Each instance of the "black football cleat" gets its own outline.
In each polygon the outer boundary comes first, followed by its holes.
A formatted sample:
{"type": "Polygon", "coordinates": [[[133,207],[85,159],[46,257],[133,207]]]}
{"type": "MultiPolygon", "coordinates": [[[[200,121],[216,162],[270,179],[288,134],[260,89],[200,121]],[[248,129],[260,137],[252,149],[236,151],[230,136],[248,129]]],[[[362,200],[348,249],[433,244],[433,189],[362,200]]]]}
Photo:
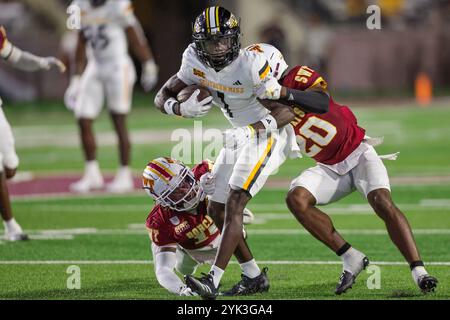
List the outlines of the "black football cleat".
{"type": "Polygon", "coordinates": [[[434,292],[437,286],[438,280],[434,277],[427,274],[422,276],[418,279],[418,285],[422,292],[422,293],[426,294],[427,293],[434,292]]]}
{"type": "Polygon", "coordinates": [[[262,293],[268,291],[270,287],[269,280],[267,274],[268,268],[266,267],[262,269],[262,270],[260,275],[255,278],[250,278],[242,274],[241,276],[241,280],[229,290],[220,294],[226,296],[237,296],[250,295],[258,293],[262,293]]]}
{"type": "Polygon", "coordinates": [[[360,271],[355,274],[352,273],[348,271],[344,270],[339,279],[339,281],[337,285],[335,290],[335,294],[339,295],[346,292],[348,289],[352,288],[356,278],[362,270],[363,270],[369,265],[369,261],[367,257],[364,257],[362,263],[362,267],[360,271]]]}
{"type": "Polygon", "coordinates": [[[195,292],[205,300],[215,300],[219,293],[218,289],[214,285],[213,279],[212,275],[208,273],[209,274],[202,273],[203,276],[201,278],[197,278],[191,275],[185,275],[185,280],[186,284],[191,290],[195,292]]]}

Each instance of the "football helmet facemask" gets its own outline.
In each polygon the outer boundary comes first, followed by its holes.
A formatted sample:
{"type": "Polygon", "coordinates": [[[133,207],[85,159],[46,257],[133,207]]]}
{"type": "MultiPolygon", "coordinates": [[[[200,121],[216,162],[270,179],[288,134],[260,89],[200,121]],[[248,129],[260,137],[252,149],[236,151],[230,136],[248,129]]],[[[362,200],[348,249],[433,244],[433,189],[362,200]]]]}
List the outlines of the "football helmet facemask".
{"type": "Polygon", "coordinates": [[[143,173],[143,189],[159,204],[164,207],[167,207],[176,211],[190,211],[196,208],[204,196],[199,183],[196,179],[192,170],[181,162],[170,158],[159,158],[149,162],[143,173]]]}
{"type": "Polygon", "coordinates": [[[223,7],[213,6],[205,9],[194,21],[193,26],[192,38],[195,46],[198,57],[208,66],[218,71],[224,68],[233,62],[238,56],[241,46],[240,41],[241,33],[239,20],[229,11],[223,7]]]}

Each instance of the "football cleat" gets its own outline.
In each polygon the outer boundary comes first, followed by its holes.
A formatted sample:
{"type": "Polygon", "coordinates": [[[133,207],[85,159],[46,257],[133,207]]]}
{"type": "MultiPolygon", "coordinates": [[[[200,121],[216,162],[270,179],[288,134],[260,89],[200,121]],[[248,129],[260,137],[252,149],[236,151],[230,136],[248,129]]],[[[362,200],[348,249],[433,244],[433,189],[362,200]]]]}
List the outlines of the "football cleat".
{"type": "Polygon", "coordinates": [[[186,284],[192,291],[196,293],[200,296],[205,300],[215,300],[219,293],[218,288],[215,287],[213,280],[213,275],[209,274],[202,273],[203,276],[201,278],[197,278],[191,275],[185,275],[185,280],[186,284]]]}
{"type": "Polygon", "coordinates": [[[221,295],[226,296],[237,296],[250,295],[258,293],[262,293],[268,291],[270,287],[270,283],[268,278],[267,273],[268,268],[266,266],[261,272],[261,274],[255,278],[250,278],[242,274],[241,276],[241,280],[229,290],[222,293],[221,295]]]}
{"type": "Polygon", "coordinates": [[[107,185],[107,191],[113,193],[119,194],[132,192],[134,189],[134,185],[133,176],[131,172],[128,168],[125,169],[121,168],[116,175],[113,181],[107,185]]]}
{"type": "Polygon", "coordinates": [[[418,285],[421,290],[424,294],[432,292],[436,289],[438,281],[436,278],[427,274],[422,276],[418,279],[418,285]]]}
{"type": "Polygon", "coordinates": [[[5,239],[8,241],[14,242],[17,241],[24,241],[29,240],[29,236],[26,234],[22,232],[18,233],[10,232],[12,233],[6,233],[5,235],[5,239]]]}
{"type": "Polygon", "coordinates": [[[362,262],[360,270],[354,274],[346,270],[344,270],[339,279],[339,281],[337,285],[335,290],[335,294],[339,295],[346,292],[348,289],[352,288],[352,286],[355,282],[356,277],[358,276],[360,272],[366,268],[369,264],[369,259],[365,256],[362,260],[362,262]]]}

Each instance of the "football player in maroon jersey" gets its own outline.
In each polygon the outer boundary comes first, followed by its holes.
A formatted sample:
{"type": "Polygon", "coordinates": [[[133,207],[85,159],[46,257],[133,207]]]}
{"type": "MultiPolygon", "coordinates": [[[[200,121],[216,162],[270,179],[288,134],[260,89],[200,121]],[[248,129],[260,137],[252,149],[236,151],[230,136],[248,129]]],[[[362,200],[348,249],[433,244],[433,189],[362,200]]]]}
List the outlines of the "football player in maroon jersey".
{"type": "MultiPolygon", "coordinates": [[[[192,170],[180,162],[170,158],[159,158],[149,162],[143,173],[143,188],[156,202],[146,221],[146,226],[150,237],[156,276],[159,283],[170,292],[183,296],[196,295],[193,291],[184,284],[176,274],[175,270],[184,275],[189,275],[194,273],[198,265],[204,263],[213,264],[221,240],[220,231],[214,223],[211,217],[207,215],[207,208],[208,202],[206,196],[214,193],[215,187],[214,177],[210,172],[213,164],[206,160],[195,166],[192,170]]],[[[259,276],[261,282],[265,284],[265,290],[270,286],[265,269],[261,272],[255,261],[243,261],[237,255],[244,277],[252,278],[259,276]]],[[[252,213],[247,210],[247,215],[252,213]]]]}
{"type": "MultiPolygon", "coordinates": [[[[286,99],[293,107],[297,118],[292,123],[297,137],[297,141],[303,154],[316,160],[317,166],[306,170],[293,180],[286,201],[289,208],[300,223],[314,236],[341,257],[343,262],[343,272],[336,287],[335,293],[340,294],[351,288],[357,276],[370,263],[365,255],[351,246],[337,231],[328,215],[319,209],[316,205],[324,205],[341,199],[356,190],[365,196],[372,208],[385,223],[389,236],[409,264],[414,281],[424,293],[434,291],[437,285],[437,279],[429,275],[420,256],[409,224],[405,216],[394,203],[391,197],[389,178],[386,168],[382,162],[382,158],[395,158],[397,154],[379,157],[374,148],[382,140],[366,137],[364,129],[358,126],[356,117],[347,106],[339,105],[330,96],[328,110],[325,114],[313,114],[305,108],[305,92],[320,92],[328,94],[326,81],[315,71],[306,66],[296,66],[284,74],[278,83],[267,83],[258,90],[258,97],[262,99],[286,99]]],[[[258,48],[265,54],[273,71],[279,68],[279,54],[272,54],[273,47],[261,43],[258,48]]]]}

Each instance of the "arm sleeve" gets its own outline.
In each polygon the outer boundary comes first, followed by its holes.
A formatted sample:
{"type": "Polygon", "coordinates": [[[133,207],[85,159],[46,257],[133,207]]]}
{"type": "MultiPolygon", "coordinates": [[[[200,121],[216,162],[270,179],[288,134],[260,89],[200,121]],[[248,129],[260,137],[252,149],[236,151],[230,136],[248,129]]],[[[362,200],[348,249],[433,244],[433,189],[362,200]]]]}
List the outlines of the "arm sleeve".
{"type": "Polygon", "coordinates": [[[321,91],[302,91],[294,89],[287,88],[288,101],[296,104],[300,106],[304,111],[312,113],[322,114],[328,112],[329,106],[329,96],[325,92],[321,91]]]}
{"type": "Polygon", "coordinates": [[[326,113],[329,108],[329,98],[327,90],[327,83],[316,71],[306,66],[296,66],[288,72],[288,74],[282,79],[282,85],[288,89],[287,93],[288,97],[287,100],[300,106],[304,111],[314,113],[326,113]]]}
{"type": "Polygon", "coordinates": [[[37,71],[45,68],[45,58],[40,57],[25,51],[23,51],[18,48],[11,45],[11,52],[4,58],[8,62],[14,67],[20,70],[31,72],[37,71]]]}
{"type": "Polygon", "coordinates": [[[152,243],[152,249],[154,260],[154,264],[156,277],[160,285],[172,293],[179,294],[181,290],[185,285],[181,280],[176,274],[174,270],[176,265],[176,255],[174,252],[170,252],[166,251],[162,252],[158,246],[152,243]]]}

